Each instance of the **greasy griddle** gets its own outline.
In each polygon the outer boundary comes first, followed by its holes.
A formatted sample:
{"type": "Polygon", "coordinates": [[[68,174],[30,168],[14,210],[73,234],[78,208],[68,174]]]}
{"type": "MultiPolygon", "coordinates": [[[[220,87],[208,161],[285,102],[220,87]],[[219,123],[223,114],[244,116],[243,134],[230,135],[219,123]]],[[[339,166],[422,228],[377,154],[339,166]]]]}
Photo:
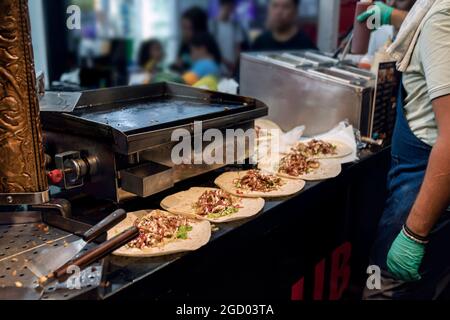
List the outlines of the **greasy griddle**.
{"type": "Polygon", "coordinates": [[[62,132],[79,136],[83,136],[109,143],[116,152],[127,155],[161,145],[169,141],[174,130],[179,129],[186,129],[192,133],[194,121],[201,121],[204,131],[211,128],[220,129],[230,128],[240,123],[245,123],[267,115],[269,110],[264,104],[254,99],[205,90],[169,83],[160,84],[104,89],[83,92],[73,112],[41,112],[44,130],[62,132]]]}
{"type": "Polygon", "coordinates": [[[193,101],[185,101],[173,98],[163,100],[148,102],[124,104],[118,107],[86,108],[81,110],[77,110],[72,114],[82,119],[106,125],[123,132],[129,134],[145,131],[150,131],[157,130],[185,123],[205,119],[223,114],[231,114],[244,108],[249,108],[239,104],[209,104],[193,101]]]}

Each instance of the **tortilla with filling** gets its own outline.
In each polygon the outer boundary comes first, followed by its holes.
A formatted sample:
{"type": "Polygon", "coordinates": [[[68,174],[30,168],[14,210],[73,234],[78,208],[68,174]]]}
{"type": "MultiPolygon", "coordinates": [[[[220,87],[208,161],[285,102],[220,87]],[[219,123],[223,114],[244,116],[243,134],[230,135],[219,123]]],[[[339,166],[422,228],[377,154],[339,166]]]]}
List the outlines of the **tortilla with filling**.
{"type": "MultiPolygon", "coordinates": [[[[347,157],[353,153],[353,151],[351,147],[344,143],[339,141],[329,140],[320,140],[318,141],[323,141],[327,143],[331,143],[332,145],[336,146],[336,154],[326,154],[328,155],[322,154],[314,155],[310,156],[310,158],[315,159],[334,159],[347,157]]],[[[302,142],[300,143],[306,144],[310,141],[305,141],[307,142],[302,142]]],[[[295,149],[298,144],[297,145],[293,147],[295,149]]]]}
{"type": "Polygon", "coordinates": [[[223,174],[215,180],[215,184],[222,189],[227,192],[231,194],[239,197],[258,198],[260,197],[265,198],[270,198],[285,197],[293,195],[299,192],[304,189],[306,183],[302,180],[284,179],[282,177],[282,185],[277,188],[277,190],[266,192],[249,190],[244,188],[240,188],[236,187],[236,181],[243,178],[250,171],[243,171],[239,172],[228,172],[223,174]]]}
{"type": "MultiPolygon", "coordinates": [[[[210,241],[211,235],[211,225],[208,221],[200,220],[191,220],[190,223],[192,230],[188,232],[188,239],[179,239],[163,244],[160,246],[140,249],[136,248],[130,248],[125,246],[112,253],[117,256],[146,258],[162,256],[197,250],[205,245],[210,241]]],[[[134,226],[135,221],[153,212],[163,213],[168,215],[172,215],[171,213],[160,210],[141,211],[132,213],[128,213],[126,219],[108,232],[108,239],[110,239],[131,227],[134,226]]]]}
{"type": "Polygon", "coordinates": [[[170,212],[178,214],[182,214],[194,218],[207,220],[214,223],[223,223],[246,219],[256,215],[261,212],[264,207],[265,203],[264,199],[260,198],[238,198],[240,207],[237,213],[222,217],[213,219],[201,216],[196,213],[195,204],[202,195],[207,191],[220,190],[213,188],[192,188],[189,190],[172,195],[164,199],[161,203],[161,207],[170,212]]]}
{"type": "Polygon", "coordinates": [[[258,169],[276,174],[280,177],[285,178],[299,180],[312,181],[316,181],[330,179],[337,177],[342,171],[342,165],[338,161],[330,159],[328,160],[316,160],[320,163],[320,167],[307,174],[302,175],[298,176],[293,176],[283,173],[279,173],[279,164],[281,160],[285,155],[280,155],[267,159],[263,159],[258,165],[258,169]]]}

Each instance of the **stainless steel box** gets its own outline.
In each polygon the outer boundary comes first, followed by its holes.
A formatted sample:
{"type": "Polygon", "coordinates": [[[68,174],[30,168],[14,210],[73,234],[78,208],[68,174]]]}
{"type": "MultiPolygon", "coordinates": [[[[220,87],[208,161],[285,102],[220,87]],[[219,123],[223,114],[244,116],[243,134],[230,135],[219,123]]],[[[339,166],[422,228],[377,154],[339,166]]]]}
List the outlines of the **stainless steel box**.
{"type": "Polygon", "coordinates": [[[313,52],[301,52],[279,53],[268,52],[264,53],[253,53],[243,54],[241,58],[240,95],[253,97],[265,103],[269,108],[269,114],[267,118],[279,124],[283,130],[288,131],[299,125],[307,125],[305,134],[310,136],[326,132],[343,120],[347,120],[364,134],[369,132],[369,121],[372,107],[373,95],[375,84],[375,76],[370,73],[348,66],[340,66],[336,60],[313,52]]]}

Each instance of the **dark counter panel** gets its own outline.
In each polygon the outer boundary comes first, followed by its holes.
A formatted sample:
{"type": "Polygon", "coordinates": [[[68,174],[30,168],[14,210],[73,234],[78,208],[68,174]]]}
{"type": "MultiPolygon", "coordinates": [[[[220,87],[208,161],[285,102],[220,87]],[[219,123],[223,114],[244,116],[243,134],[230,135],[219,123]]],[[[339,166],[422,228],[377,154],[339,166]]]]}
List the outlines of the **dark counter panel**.
{"type": "MultiPolygon", "coordinates": [[[[358,298],[366,280],[365,276],[371,244],[374,238],[378,221],[382,212],[385,196],[386,177],[389,167],[389,149],[369,156],[357,163],[346,165],[341,176],[335,179],[308,184],[304,191],[292,197],[275,201],[268,201],[263,213],[250,220],[221,225],[208,245],[193,253],[154,259],[129,259],[114,257],[109,260],[106,273],[109,286],[99,291],[101,298],[125,299],[176,300],[182,299],[195,300],[271,299],[278,300],[332,300],[342,298],[358,298]]],[[[130,211],[157,206],[164,194],[143,203],[128,204],[130,211]]],[[[219,173],[209,176],[204,176],[201,185],[209,186],[219,173]]],[[[181,190],[189,188],[193,182],[186,182],[176,187],[181,190]]]]}

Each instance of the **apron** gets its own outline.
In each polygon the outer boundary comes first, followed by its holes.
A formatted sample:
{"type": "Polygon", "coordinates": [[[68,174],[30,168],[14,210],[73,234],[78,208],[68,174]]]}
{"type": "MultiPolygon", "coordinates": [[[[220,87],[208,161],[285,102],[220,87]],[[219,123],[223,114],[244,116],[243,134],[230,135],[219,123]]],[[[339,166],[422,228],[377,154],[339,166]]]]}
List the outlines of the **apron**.
{"type": "MultiPolygon", "coordinates": [[[[402,229],[414,204],[422,185],[432,148],[414,135],[410,128],[405,116],[404,105],[404,98],[405,94],[403,85],[400,85],[397,107],[397,117],[392,144],[392,165],[388,178],[388,198],[383,216],[380,221],[374,248],[371,256],[372,264],[379,266],[383,270],[383,280],[387,280],[391,277],[387,272],[387,256],[392,244],[402,229]]],[[[430,235],[430,242],[427,246],[425,255],[420,272],[422,276],[422,280],[412,283],[406,283],[396,280],[392,280],[397,284],[390,288],[390,297],[400,299],[431,299],[435,297],[439,286],[443,284],[445,277],[448,273],[450,264],[450,256],[449,252],[450,242],[450,221],[448,211],[442,217],[430,235]]]]}

